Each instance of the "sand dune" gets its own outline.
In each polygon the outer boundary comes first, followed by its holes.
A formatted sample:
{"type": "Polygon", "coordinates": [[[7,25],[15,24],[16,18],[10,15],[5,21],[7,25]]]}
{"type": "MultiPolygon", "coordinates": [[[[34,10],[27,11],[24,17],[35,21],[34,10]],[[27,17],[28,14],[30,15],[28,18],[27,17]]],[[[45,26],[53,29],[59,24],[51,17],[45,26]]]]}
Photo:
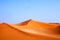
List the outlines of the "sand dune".
{"type": "Polygon", "coordinates": [[[0,40],[60,40],[60,29],[59,31],[60,27],[60,24],[53,24],[55,23],[51,24],[53,23],[49,24],[49,23],[38,22],[31,19],[17,24],[12,24],[4,23],[0,23],[0,40]]]}

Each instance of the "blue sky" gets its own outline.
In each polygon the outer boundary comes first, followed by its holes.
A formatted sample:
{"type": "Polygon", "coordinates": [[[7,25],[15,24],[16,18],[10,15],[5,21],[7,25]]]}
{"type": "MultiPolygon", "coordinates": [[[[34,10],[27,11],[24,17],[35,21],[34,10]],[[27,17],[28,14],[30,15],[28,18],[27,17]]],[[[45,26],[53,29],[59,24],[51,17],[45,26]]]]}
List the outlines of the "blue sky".
{"type": "Polygon", "coordinates": [[[32,19],[37,21],[46,22],[60,22],[60,0],[0,0],[0,22],[14,23],[18,23],[24,21],[25,20],[32,19]]]}

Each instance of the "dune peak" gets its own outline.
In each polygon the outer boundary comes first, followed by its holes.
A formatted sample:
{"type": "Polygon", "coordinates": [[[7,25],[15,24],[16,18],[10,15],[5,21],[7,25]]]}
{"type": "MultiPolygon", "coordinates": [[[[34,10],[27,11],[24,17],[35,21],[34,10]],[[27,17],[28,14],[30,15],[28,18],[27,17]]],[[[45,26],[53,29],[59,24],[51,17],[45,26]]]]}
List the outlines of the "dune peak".
{"type": "Polygon", "coordinates": [[[26,25],[30,22],[35,20],[30,19],[28,20],[27,20],[17,24],[18,25],[22,25],[20,26],[25,25],[26,25]]]}

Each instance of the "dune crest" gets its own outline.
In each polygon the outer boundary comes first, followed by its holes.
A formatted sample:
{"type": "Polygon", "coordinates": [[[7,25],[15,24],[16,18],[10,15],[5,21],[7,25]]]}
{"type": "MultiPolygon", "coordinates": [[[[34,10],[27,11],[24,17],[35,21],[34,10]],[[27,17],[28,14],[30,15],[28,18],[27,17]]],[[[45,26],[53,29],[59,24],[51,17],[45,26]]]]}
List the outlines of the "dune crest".
{"type": "Polygon", "coordinates": [[[21,25],[19,26],[27,25],[31,20],[32,22],[32,19],[28,19],[30,20],[27,20],[17,24],[15,25],[21,25]]]}

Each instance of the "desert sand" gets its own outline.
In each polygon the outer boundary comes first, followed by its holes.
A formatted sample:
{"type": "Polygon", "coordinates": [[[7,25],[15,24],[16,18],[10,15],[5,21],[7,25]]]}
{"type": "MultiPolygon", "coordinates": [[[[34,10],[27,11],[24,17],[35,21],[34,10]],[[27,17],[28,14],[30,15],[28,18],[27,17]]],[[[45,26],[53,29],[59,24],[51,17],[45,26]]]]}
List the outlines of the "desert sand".
{"type": "Polygon", "coordinates": [[[0,40],[60,40],[60,24],[58,23],[59,24],[53,23],[49,23],[39,22],[31,19],[17,24],[1,23],[0,24],[0,40]]]}

